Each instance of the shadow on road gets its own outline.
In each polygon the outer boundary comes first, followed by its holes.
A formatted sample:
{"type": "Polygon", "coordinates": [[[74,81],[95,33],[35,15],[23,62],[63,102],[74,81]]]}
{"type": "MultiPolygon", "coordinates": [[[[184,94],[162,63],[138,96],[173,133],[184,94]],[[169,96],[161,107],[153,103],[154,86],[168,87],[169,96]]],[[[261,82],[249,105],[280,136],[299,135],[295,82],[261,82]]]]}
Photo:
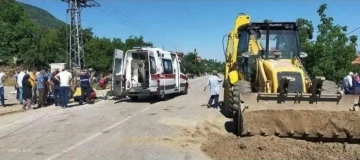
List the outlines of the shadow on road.
{"type": "Polygon", "coordinates": [[[154,104],[159,102],[164,101],[170,100],[178,96],[179,95],[168,95],[166,98],[162,99],[159,98],[154,96],[150,97],[140,97],[136,100],[132,100],[127,98],[119,99],[115,99],[113,100],[117,100],[117,101],[113,103],[115,104],[123,102],[130,103],[145,103],[154,104]]]}
{"type": "Polygon", "coordinates": [[[230,120],[230,121],[225,122],[224,125],[225,130],[229,133],[233,133],[232,134],[234,133],[234,128],[233,124],[234,126],[233,121],[230,120]]]}
{"type": "Polygon", "coordinates": [[[5,103],[5,107],[9,107],[19,104],[17,103],[7,103],[9,104],[5,103]]]}

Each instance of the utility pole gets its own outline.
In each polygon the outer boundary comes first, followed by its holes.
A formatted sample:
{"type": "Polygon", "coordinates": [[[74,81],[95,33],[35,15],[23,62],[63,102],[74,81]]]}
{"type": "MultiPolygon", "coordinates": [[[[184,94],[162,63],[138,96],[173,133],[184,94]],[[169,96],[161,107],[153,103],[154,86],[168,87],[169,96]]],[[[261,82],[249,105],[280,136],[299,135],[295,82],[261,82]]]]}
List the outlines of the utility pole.
{"type": "Polygon", "coordinates": [[[76,69],[80,69],[84,68],[85,64],[85,62],[83,44],[82,26],[81,23],[81,12],[82,8],[91,7],[98,7],[101,5],[98,3],[94,1],[96,0],[61,0],[64,2],[68,3],[68,7],[67,12],[68,13],[70,17],[69,38],[69,46],[68,57],[69,67],[74,70],[76,69]]]}

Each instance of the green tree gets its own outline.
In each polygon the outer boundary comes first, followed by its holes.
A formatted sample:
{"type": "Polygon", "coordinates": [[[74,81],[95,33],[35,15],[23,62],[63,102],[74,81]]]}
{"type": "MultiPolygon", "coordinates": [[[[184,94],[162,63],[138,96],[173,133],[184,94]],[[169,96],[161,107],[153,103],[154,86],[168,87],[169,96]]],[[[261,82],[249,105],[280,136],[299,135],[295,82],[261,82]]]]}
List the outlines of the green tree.
{"type": "MultiPolygon", "coordinates": [[[[334,19],[326,15],[325,13],[327,6],[326,4],[322,4],[317,11],[320,18],[320,22],[318,26],[317,25],[318,33],[315,41],[311,41],[306,38],[308,37],[305,30],[300,30],[300,39],[302,48],[304,52],[308,53],[308,57],[304,60],[304,64],[307,69],[309,73],[312,77],[317,76],[325,76],[328,80],[339,81],[350,71],[357,68],[357,66],[353,66],[351,63],[355,58],[357,36],[353,36],[347,37],[346,34],[347,30],[347,26],[342,26],[334,23],[334,19]]],[[[297,21],[298,25],[313,28],[312,22],[307,20],[303,18],[299,18],[297,21]]]]}
{"type": "Polygon", "coordinates": [[[113,53],[115,49],[115,48],[123,50],[125,52],[130,49],[137,46],[152,46],[152,42],[145,42],[143,38],[144,37],[138,37],[130,36],[129,38],[124,41],[126,42],[122,42],[122,40],[118,38],[112,39],[95,37],[89,40],[85,45],[85,51],[86,67],[89,68],[94,68],[95,70],[102,71],[106,71],[110,69],[111,69],[113,57],[113,53]]]}
{"type": "Polygon", "coordinates": [[[10,64],[13,62],[13,58],[17,58],[21,60],[22,56],[27,54],[31,49],[32,44],[35,38],[34,31],[35,33],[35,26],[26,16],[22,7],[21,7],[15,3],[15,0],[3,0],[0,5],[0,46],[0,50],[1,60],[2,64],[10,64]]]}

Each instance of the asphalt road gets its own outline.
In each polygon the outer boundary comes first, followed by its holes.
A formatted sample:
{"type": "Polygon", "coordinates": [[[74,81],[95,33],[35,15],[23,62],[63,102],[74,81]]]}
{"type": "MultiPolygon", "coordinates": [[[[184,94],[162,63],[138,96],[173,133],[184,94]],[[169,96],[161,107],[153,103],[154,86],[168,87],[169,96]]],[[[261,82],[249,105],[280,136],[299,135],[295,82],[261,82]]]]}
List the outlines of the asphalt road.
{"type": "Polygon", "coordinates": [[[54,159],[84,159],[88,160],[92,159],[97,160],[105,159],[116,160],[140,160],[144,159],[151,160],[194,160],[199,159],[204,160],[209,159],[200,149],[199,135],[201,137],[199,126],[207,124],[220,132],[227,133],[223,127],[226,120],[217,109],[208,109],[205,105],[209,96],[209,91],[203,92],[204,83],[208,77],[205,76],[190,80],[190,87],[189,94],[177,96],[172,99],[155,103],[143,102],[118,102],[115,100],[102,101],[92,105],[86,105],[73,107],[69,109],[61,109],[54,106],[20,113],[2,116],[0,118],[0,159],[9,160],[32,159],[36,160],[43,159],[53,160],[54,159]]]}

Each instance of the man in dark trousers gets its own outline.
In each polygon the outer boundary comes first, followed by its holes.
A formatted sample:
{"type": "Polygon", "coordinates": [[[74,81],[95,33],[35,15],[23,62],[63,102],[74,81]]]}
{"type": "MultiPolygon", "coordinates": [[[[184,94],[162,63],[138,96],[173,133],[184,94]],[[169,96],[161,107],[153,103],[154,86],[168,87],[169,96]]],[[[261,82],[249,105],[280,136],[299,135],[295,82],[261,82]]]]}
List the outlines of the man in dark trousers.
{"type": "Polygon", "coordinates": [[[212,105],[212,102],[215,101],[213,107],[217,109],[219,109],[219,98],[220,84],[222,81],[222,79],[220,79],[219,75],[218,75],[216,70],[214,70],[213,73],[214,74],[210,77],[209,78],[207,82],[206,81],[206,86],[204,87],[204,91],[208,88],[206,87],[210,87],[210,97],[207,105],[209,109],[212,105]]]}
{"type": "Polygon", "coordinates": [[[59,70],[55,70],[52,75],[50,79],[51,80],[52,88],[54,102],[55,106],[59,106],[59,102],[60,86],[60,81],[55,78],[55,77],[59,72],[59,70]]]}
{"type": "Polygon", "coordinates": [[[38,103],[37,108],[39,108],[45,105],[46,101],[47,94],[46,90],[46,86],[47,78],[45,74],[45,70],[41,70],[40,73],[37,78],[37,82],[35,83],[37,83],[38,95],[38,103]]]}
{"type": "Polygon", "coordinates": [[[90,80],[90,76],[87,71],[88,70],[83,70],[80,74],[79,76],[80,80],[81,93],[83,98],[80,98],[79,105],[82,105],[83,103],[83,99],[86,99],[88,104],[91,104],[91,96],[90,98],[91,91],[90,80]]]}

